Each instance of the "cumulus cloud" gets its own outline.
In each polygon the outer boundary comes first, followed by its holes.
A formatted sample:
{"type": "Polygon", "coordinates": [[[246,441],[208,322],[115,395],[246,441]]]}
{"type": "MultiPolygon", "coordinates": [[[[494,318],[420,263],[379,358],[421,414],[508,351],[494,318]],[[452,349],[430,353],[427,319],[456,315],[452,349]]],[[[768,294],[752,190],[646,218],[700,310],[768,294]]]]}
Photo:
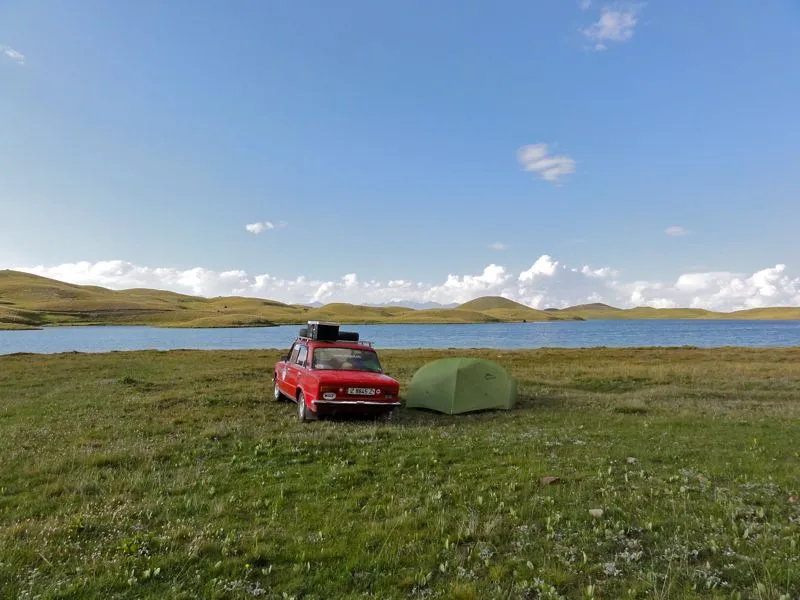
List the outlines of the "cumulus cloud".
{"type": "Polygon", "coordinates": [[[674,237],[685,236],[689,234],[689,231],[681,226],[675,225],[669,227],[665,229],[665,234],[674,237]]]}
{"type": "Polygon", "coordinates": [[[731,305],[740,308],[755,308],[771,306],[800,306],[800,278],[786,275],[786,264],[778,264],[773,267],[762,269],[750,275],[738,273],[720,272],[692,273],[680,275],[674,287],[686,299],[689,306],[714,310],[724,310],[731,305]]]}
{"type": "Polygon", "coordinates": [[[786,265],[779,264],[750,273],[718,271],[684,273],[673,281],[647,280],[625,280],[619,271],[609,266],[568,265],[546,254],[535,259],[529,267],[516,273],[499,264],[490,264],[477,274],[451,274],[438,284],[407,279],[364,280],[352,272],[330,280],[312,279],[303,276],[284,278],[266,273],[253,275],[241,270],[216,271],[200,267],[183,270],[166,267],[147,267],[120,260],[70,263],[55,266],[14,267],[19,270],[74,283],[96,285],[116,289],[147,287],[205,296],[238,295],[273,299],[291,303],[330,302],[374,303],[411,302],[461,303],[483,295],[503,296],[539,309],[600,302],[624,308],[636,306],[701,308],[724,311],[771,306],[800,306],[800,276],[791,276],[786,265]]]}
{"type": "Polygon", "coordinates": [[[638,20],[639,5],[632,4],[623,6],[604,7],[598,20],[580,31],[586,38],[593,43],[593,50],[598,51],[605,51],[609,42],[622,42],[629,41],[633,36],[638,20]]]}
{"type": "Polygon", "coordinates": [[[584,265],[580,270],[581,274],[587,277],[592,278],[598,278],[617,277],[619,274],[619,272],[609,267],[603,267],[596,269],[591,269],[588,265],[584,265]]]}
{"type": "Polygon", "coordinates": [[[0,44],[0,50],[4,56],[19,64],[24,64],[25,60],[25,56],[20,52],[9,46],[4,44],[0,44]]]}
{"type": "Polygon", "coordinates": [[[504,267],[490,263],[480,275],[465,275],[461,276],[449,274],[444,284],[430,286],[424,291],[423,301],[430,301],[444,304],[455,302],[462,303],[474,298],[486,295],[495,295],[505,288],[511,277],[504,267]]]}
{"type": "Polygon", "coordinates": [[[534,263],[531,267],[519,275],[518,280],[521,282],[533,281],[538,276],[545,276],[550,277],[554,275],[559,263],[557,261],[553,261],[549,255],[541,255],[534,263]]]}
{"type": "Polygon", "coordinates": [[[264,231],[279,228],[285,227],[287,223],[283,222],[276,224],[269,221],[265,221],[263,222],[258,222],[245,225],[245,228],[248,232],[256,235],[264,231]]]}
{"type": "Polygon", "coordinates": [[[575,171],[575,161],[571,157],[564,155],[553,155],[549,154],[547,144],[541,143],[536,143],[523,146],[518,151],[518,159],[525,171],[533,172],[543,179],[553,182],[557,182],[561,178],[575,171]]]}
{"type": "Polygon", "coordinates": [[[491,249],[500,251],[508,249],[509,247],[508,245],[502,242],[495,242],[489,245],[490,250],[491,249]]]}

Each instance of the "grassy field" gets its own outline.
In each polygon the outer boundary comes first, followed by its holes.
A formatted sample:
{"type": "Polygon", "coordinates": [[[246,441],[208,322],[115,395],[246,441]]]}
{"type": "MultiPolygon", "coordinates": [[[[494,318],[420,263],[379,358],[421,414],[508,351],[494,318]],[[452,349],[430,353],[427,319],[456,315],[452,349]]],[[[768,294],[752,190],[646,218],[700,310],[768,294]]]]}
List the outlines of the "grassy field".
{"type": "MultiPolygon", "coordinates": [[[[190,351],[0,356],[0,596],[6,598],[266,598],[270,599],[393,598],[711,598],[796,599],[800,588],[800,350],[600,349],[474,352],[507,366],[519,380],[520,400],[515,410],[453,417],[401,408],[391,421],[335,420],[299,423],[293,405],[270,399],[270,368],[278,351],[203,352],[190,351]],[[547,475],[561,478],[557,483],[541,485],[547,475]]],[[[394,352],[381,354],[386,368],[406,385],[419,365],[451,352],[394,352]]]]}
{"type": "Polygon", "coordinates": [[[231,297],[206,298],[149,289],[112,290],[94,286],[75,285],[16,271],[0,270],[0,329],[32,329],[55,325],[152,325],[166,327],[239,327],[305,323],[309,320],[332,320],[349,324],[397,323],[473,323],[603,319],[800,319],[800,308],[767,308],[729,313],[712,312],[698,309],[658,309],[645,307],[621,309],[601,304],[584,305],[562,309],[537,310],[502,297],[481,297],[454,308],[416,310],[403,307],[375,307],[341,303],[333,303],[318,307],[286,304],[257,298],[231,297]]]}

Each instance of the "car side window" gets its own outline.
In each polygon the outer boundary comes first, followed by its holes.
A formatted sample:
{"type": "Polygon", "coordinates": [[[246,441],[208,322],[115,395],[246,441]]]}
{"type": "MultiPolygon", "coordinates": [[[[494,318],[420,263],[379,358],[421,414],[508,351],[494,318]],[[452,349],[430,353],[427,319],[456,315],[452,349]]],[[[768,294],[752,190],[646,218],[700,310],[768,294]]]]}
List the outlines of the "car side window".
{"type": "Polygon", "coordinates": [[[291,350],[289,357],[289,363],[293,363],[297,362],[297,358],[300,350],[300,345],[298,344],[294,344],[291,350]]]}
{"type": "Polygon", "coordinates": [[[296,362],[301,366],[305,366],[306,360],[308,353],[308,348],[305,346],[300,346],[299,354],[298,354],[296,362]]]}

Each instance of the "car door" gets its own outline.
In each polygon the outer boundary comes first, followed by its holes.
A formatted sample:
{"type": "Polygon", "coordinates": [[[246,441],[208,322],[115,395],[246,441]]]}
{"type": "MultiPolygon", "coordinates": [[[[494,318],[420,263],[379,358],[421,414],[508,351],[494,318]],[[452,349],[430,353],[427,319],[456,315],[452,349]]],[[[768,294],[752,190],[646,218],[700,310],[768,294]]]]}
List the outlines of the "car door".
{"type": "Polygon", "coordinates": [[[290,387],[290,370],[289,368],[299,351],[299,345],[296,341],[290,348],[289,352],[285,356],[287,357],[278,366],[276,376],[279,383],[279,387],[282,393],[289,397],[294,398],[294,389],[290,387]]]}
{"type": "Polygon", "coordinates": [[[285,380],[286,388],[286,393],[293,399],[297,397],[298,384],[307,354],[307,345],[299,343],[294,346],[290,355],[286,370],[285,380]]]}

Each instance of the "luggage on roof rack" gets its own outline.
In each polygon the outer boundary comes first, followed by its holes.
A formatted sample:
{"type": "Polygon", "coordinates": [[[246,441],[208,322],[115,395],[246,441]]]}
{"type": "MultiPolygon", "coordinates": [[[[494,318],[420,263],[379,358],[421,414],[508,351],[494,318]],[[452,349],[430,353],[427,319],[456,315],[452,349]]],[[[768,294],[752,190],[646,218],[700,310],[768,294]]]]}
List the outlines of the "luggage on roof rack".
{"type": "Polygon", "coordinates": [[[359,341],[359,332],[350,332],[340,331],[340,326],[338,323],[319,321],[309,321],[308,326],[300,329],[299,337],[317,341],[348,341],[355,342],[359,341]]]}
{"type": "Polygon", "coordinates": [[[307,327],[300,330],[301,337],[307,337],[312,340],[329,341],[336,341],[339,334],[339,324],[337,323],[321,321],[309,321],[307,327]]]}
{"type": "Polygon", "coordinates": [[[300,328],[300,337],[323,342],[357,342],[359,338],[358,331],[339,331],[339,323],[332,323],[329,321],[308,321],[308,327],[300,328]]]}

